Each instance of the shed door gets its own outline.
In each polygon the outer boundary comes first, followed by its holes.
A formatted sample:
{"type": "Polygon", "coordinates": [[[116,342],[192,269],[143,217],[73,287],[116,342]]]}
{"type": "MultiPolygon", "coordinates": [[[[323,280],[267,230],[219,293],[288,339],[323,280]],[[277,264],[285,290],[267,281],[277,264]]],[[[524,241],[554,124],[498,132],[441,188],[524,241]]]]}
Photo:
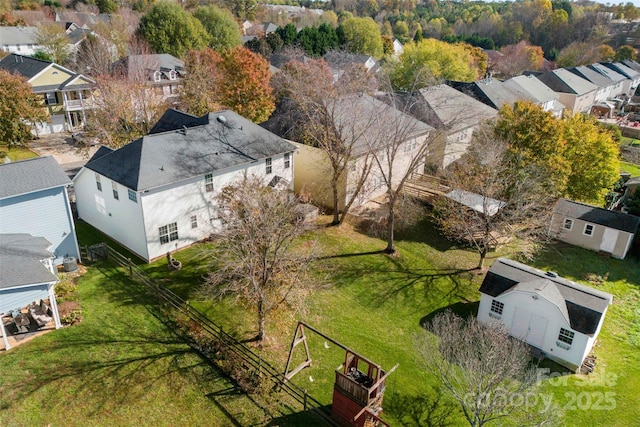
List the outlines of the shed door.
{"type": "Polygon", "coordinates": [[[619,230],[609,228],[605,228],[603,236],[600,247],[601,251],[609,253],[613,253],[615,248],[616,243],[618,238],[619,230]]]}
{"type": "Polygon", "coordinates": [[[530,321],[529,326],[529,333],[526,341],[533,346],[540,348],[542,347],[543,341],[545,334],[547,326],[548,320],[540,316],[533,314],[530,321]]]}
{"type": "Polygon", "coordinates": [[[526,340],[529,332],[529,325],[532,314],[529,312],[521,308],[517,308],[515,312],[513,321],[511,327],[511,334],[516,337],[522,340],[526,340]]]}

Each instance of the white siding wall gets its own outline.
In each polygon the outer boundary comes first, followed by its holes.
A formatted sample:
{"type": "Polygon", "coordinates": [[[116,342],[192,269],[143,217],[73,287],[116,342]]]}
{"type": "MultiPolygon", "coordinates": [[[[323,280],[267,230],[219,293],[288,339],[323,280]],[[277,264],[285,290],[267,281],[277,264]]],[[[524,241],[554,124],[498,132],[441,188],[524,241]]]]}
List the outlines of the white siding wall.
{"type": "Polygon", "coordinates": [[[541,297],[534,299],[533,293],[517,291],[512,291],[494,298],[488,295],[482,294],[477,318],[479,322],[486,324],[495,321],[501,321],[511,332],[517,310],[524,310],[542,317],[548,320],[544,337],[540,349],[551,359],[573,370],[579,368],[584,358],[591,349],[594,339],[572,329],[556,306],[541,297]],[[575,333],[573,341],[569,350],[560,347],[556,344],[561,327],[575,333]],[[505,304],[501,320],[489,316],[491,305],[493,298],[505,304]]]}
{"type": "Polygon", "coordinates": [[[144,193],[141,198],[143,210],[146,251],[148,259],[152,260],[166,255],[167,251],[173,251],[190,245],[208,236],[215,231],[215,222],[216,214],[215,197],[222,188],[242,178],[246,171],[248,175],[262,177],[267,185],[274,176],[279,176],[290,182],[290,189],[293,190],[293,164],[288,169],[284,169],[284,155],[272,156],[272,174],[266,175],[265,159],[261,159],[247,167],[246,165],[227,170],[220,174],[213,177],[214,188],[213,192],[205,192],[204,175],[144,193]],[[161,245],[159,228],[177,222],[178,239],[161,245]],[[191,228],[191,218],[194,214],[197,218],[197,228],[191,228]]]}
{"type": "Polygon", "coordinates": [[[76,204],[79,218],[95,227],[143,258],[147,259],[142,212],[139,192],[137,196],[137,203],[129,199],[127,188],[117,183],[119,200],[114,199],[112,188],[112,181],[104,176],[99,176],[103,191],[98,191],[94,171],[84,168],[74,180],[75,186],[76,204]]]}
{"type": "Polygon", "coordinates": [[[444,154],[442,167],[445,168],[466,153],[473,134],[474,129],[473,127],[469,127],[448,136],[444,154]]]}

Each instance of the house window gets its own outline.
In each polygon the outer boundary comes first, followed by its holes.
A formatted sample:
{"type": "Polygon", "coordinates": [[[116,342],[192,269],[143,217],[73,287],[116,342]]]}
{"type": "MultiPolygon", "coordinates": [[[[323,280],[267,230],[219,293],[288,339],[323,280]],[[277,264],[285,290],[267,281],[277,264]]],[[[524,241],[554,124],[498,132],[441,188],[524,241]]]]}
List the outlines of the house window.
{"type": "Polygon", "coordinates": [[[268,158],[266,158],[266,173],[267,175],[272,173],[272,158],[270,157],[268,158]]]}
{"type": "Polygon", "coordinates": [[[159,71],[155,71],[157,72],[154,72],[153,78],[155,82],[160,82],[161,80],[161,73],[159,71]]]}
{"type": "Polygon", "coordinates": [[[174,70],[170,70],[169,73],[169,79],[171,80],[175,80],[177,76],[175,71],[174,70]]]}
{"type": "Polygon", "coordinates": [[[165,244],[178,239],[177,223],[176,222],[160,227],[159,226],[160,242],[161,244],[165,244]]]}
{"type": "Polygon", "coordinates": [[[290,153],[285,153],[284,156],[284,167],[285,169],[290,168],[290,153]]]}
{"type": "Polygon", "coordinates": [[[54,105],[58,104],[56,92],[48,92],[46,93],[45,94],[45,101],[46,105],[54,105]]]}
{"type": "Polygon", "coordinates": [[[571,230],[573,225],[573,220],[568,218],[567,217],[564,221],[563,228],[567,230],[571,230]]]}
{"type": "Polygon", "coordinates": [[[582,234],[589,236],[593,235],[594,227],[592,224],[585,224],[584,233],[582,234]]]}
{"type": "Polygon", "coordinates": [[[416,147],[416,141],[414,140],[404,144],[404,152],[407,153],[413,151],[416,147]]]}
{"type": "Polygon", "coordinates": [[[129,200],[130,200],[137,203],[137,196],[136,192],[130,189],[128,189],[128,196],[129,200]]]}
{"type": "Polygon", "coordinates": [[[499,315],[502,315],[504,306],[504,303],[501,302],[494,299],[495,300],[492,300],[490,311],[499,315]]]}
{"type": "Polygon", "coordinates": [[[112,181],[112,187],[113,195],[114,199],[119,200],[119,195],[118,190],[117,183],[112,181]]]}
{"type": "Polygon", "coordinates": [[[193,229],[198,227],[197,221],[197,217],[198,216],[195,215],[191,216],[191,228],[193,229]]]}
{"type": "Polygon", "coordinates": [[[558,341],[571,345],[573,341],[574,336],[574,332],[568,330],[563,328],[560,328],[559,336],[558,337],[558,341]]]}
{"type": "Polygon", "coordinates": [[[98,191],[102,191],[102,187],[101,183],[100,174],[99,176],[96,172],[95,176],[96,182],[96,186],[98,190],[98,191]]]}
{"type": "Polygon", "coordinates": [[[212,174],[208,174],[206,175],[205,176],[205,186],[206,192],[212,192],[214,188],[213,183],[213,176],[212,174]]]}

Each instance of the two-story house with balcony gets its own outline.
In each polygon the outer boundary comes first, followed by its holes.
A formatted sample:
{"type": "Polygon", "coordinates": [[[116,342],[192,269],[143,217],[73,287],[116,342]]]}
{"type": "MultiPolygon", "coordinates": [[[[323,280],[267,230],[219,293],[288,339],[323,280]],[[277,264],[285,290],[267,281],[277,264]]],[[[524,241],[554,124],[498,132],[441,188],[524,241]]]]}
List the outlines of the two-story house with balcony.
{"type": "Polygon", "coordinates": [[[25,77],[31,86],[34,93],[42,95],[43,99],[42,107],[47,111],[48,121],[36,126],[33,131],[35,135],[73,131],[83,127],[86,120],[86,111],[92,107],[95,82],[86,76],[74,72],[58,64],[52,62],[16,54],[11,54],[0,60],[0,68],[25,77]]]}

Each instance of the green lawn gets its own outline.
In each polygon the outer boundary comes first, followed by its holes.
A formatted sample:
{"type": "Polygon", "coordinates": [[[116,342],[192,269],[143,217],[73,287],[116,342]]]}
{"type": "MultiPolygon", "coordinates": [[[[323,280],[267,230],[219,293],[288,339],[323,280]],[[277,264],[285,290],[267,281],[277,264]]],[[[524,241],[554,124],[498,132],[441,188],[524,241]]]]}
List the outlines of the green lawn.
{"type": "MultiPolygon", "coordinates": [[[[449,307],[460,313],[473,313],[477,309],[478,287],[482,277],[467,271],[477,264],[477,254],[440,239],[427,221],[417,228],[398,237],[399,255],[392,257],[376,252],[385,247],[384,242],[364,236],[348,226],[321,229],[314,234],[324,258],[316,262],[317,288],[302,314],[280,313],[270,319],[267,332],[269,336],[262,351],[263,355],[283,370],[297,320],[301,319],[387,369],[399,363],[398,369],[388,378],[384,404],[384,418],[393,425],[464,425],[464,420],[457,406],[439,392],[438,384],[425,371],[415,347],[416,337],[424,333],[420,326],[423,320],[442,308],[449,307]]],[[[101,267],[86,276],[82,299],[87,305],[87,320],[78,326],[53,333],[1,356],[0,366],[9,366],[9,379],[0,376],[0,384],[28,391],[11,399],[7,410],[0,411],[0,426],[7,420],[32,420],[36,425],[51,421],[46,417],[52,410],[54,420],[65,412],[58,406],[44,410],[37,420],[31,410],[42,404],[51,393],[59,406],[62,397],[72,395],[93,375],[83,367],[96,358],[99,372],[113,372],[110,359],[139,358],[145,360],[153,355],[186,349],[132,297],[122,289],[121,276],[101,267]],[[61,379],[46,381],[43,389],[30,384],[32,372],[43,372],[51,378],[59,370],[69,373],[61,379]],[[54,349],[57,353],[40,356],[43,349],[54,349]],[[70,350],[79,342],[83,352],[70,350]],[[62,350],[55,346],[64,336],[62,350]],[[146,343],[150,337],[162,342],[146,343]]],[[[636,402],[640,371],[636,358],[640,345],[640,264],[636,258],[623,261],[602,258],[595,253],[560,244],[540,254],[531,264],[583,283],[585,273],[609,274],[608,281],[598,287],[614,294],[614,305],[610,308],[595,351],[598,358],[597,374],[586,377],[569,376],[543,381],[542,392],[566,411],[562,425],[589,426],[626,426],[635,424],[640,417],[636,402]]],[[[136,376],[142,364],[149,377],[158,377],[158,387],[165,392],[145,394],[135,380],[128,380],[146,404],[121,409],[131,417],[128,424],[114,402],[123,400],[118,389],[101,375],[97,375],[112,388],[91,389],[86,404],[72,410],[79,424],[90,425],[116,406],[113,425],[149,424],[148,420],[176,420],[191,403],[196,409],[181,423],[188,425],[225,425],[221,422],[205,423],[196,418],[201,411],[220,419],[222,411],[216,402],[206,397],[225,387],[219,378],[200,381],[195,387],[190,363],[199,367],[199,359],[187,352],[176,359],[185,362],[165,377],[161,374],[177,357],[160,356],[147,366],[142,363],[118,371],[125,377],[136,376]],[[170,404],[163,397],[169,383],[175,400],[170,404]]],[[[230,332],[243,339],[255,335],[253,314],[229,301],[199,301],[195,292],[206,270],[205,245],[197,245],[173,255],[184,264],[181,271],[167,272],[165,259],[142,267],[153,277],[185,298],[230,332]]],[[[308,334],[313,365],[296,376],[294,381],[324,403],[330,404],[335,369],[343,362],[344,351],[318,337],[308,334]]],[[[102,239],[81,222],[78,227],[80,239],[102,239]]],[[[491,253],[487,265],[500,254],[491,253]]],[[[301,345],[295,360],[302,360],[301,345]]]]}
{"type": "Polygon", "coordinates": [[[621,162],[621,169],[626,172],[630,173],[632,177],[639,176],[640,176],[640,166],[631,163],[625,162],[621,162]]]}
{"type": "Polygon", "coordinates": [[[4,156],[9,157],[10,161],[16,161],[28,159],[38,157],[38,155],[29,149],[24,147],[13,147],[9,149],[7,145],[0,143],[0,153],[4,153],[4,155],[0,160],[4,160],[4,156]]]}

